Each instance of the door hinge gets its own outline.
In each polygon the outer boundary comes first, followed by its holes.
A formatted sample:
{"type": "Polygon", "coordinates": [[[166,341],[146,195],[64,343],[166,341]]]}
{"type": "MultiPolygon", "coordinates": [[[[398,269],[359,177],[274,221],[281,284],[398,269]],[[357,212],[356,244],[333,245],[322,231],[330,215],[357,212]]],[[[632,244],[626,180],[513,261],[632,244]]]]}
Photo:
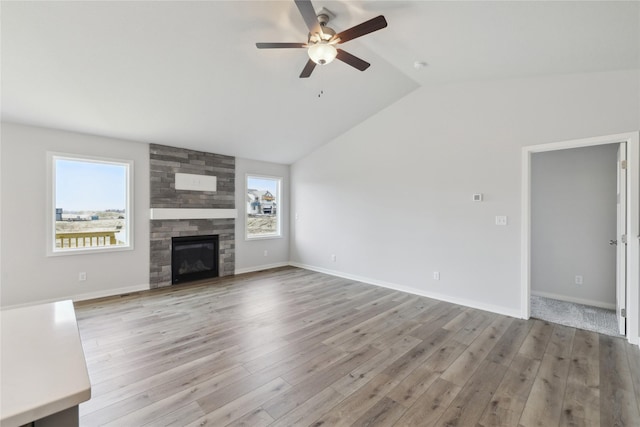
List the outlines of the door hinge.
{"type": "Polygon", "coordinates": [[[624,234],[622,235],[621,236],[621,241],[623,244],[627,244],[627,236],[628,235],[624,234]]]}
{"type": "Polygon", "coordinates": [[[621,160],[621,165],[620,165],[622,170],[626,170],[627,168],[627,160],[621,160]]]}
{"type": "Polygon", "coordinates": [[[626,310],[625,308],[621,308],[621,312],[620,313],[621,317],[626,318],[626,310]]]}

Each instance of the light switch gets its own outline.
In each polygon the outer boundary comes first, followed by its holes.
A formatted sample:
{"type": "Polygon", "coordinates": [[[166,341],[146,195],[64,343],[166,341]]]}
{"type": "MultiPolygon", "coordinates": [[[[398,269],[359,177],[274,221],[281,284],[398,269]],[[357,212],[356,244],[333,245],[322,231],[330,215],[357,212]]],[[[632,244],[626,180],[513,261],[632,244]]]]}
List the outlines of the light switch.
{"type": "Polygon", "coordinates": [[[508,216],[496,216],[495,219],[495,224],[501,226],[506,226],[508,222],[507,217],[508,216]]]}

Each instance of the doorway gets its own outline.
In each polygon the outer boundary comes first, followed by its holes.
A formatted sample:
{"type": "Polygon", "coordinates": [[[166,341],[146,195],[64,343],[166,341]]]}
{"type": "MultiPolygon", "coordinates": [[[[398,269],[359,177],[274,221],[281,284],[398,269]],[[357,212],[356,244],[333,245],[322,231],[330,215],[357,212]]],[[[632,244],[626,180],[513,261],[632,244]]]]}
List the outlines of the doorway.
{"type": "MultiPolygon", "coordinates": [[[[627,237],[627,242],[624,246],[618,245],[620,249],[625,248],[627,255],[627,264],[622,266],[623,278],[627,280],[621,284],[623,297],[621,301],[616,301],[618,308],[616,312],[620,317],[625,314],[626,318],[619,317],[626,323],[627,339],[633,343],[638,343],[638,308],[640,304],[638,287],[639,277],[639,254],[638,241],[640,184],[638,178],[639,137],[637,133],[630,133],[548,144],[524,147],[522,153],[522,246],[521,309],[523,318],[529,318],[531,313],[530,301],[531,297],[532,273],[532,208],[532,160],[535,153],[540,153],[584,147],[590,147],[614,144],[616,149],[623,142],[626,146],[626,178],[623,183],[627,186],[623,190],[623,194],[626,198],[626,209],[622,209],[627,217],[622,221],[627,237]]],[[[569,276],[575,287],[577,281],[584,281],[584,276],[577,271],[569,276]]],[[[618,236],[607,240],[622,240],[622,236],[618,236]]]]}
{"type": "Polygon", "coordinates": [[[617,227],[617,144],[599,145],[533,153],[531,161],[531,317],[612,335],[619,335],[616,323],[616,246],[610,243],[616,239],[617,227]]]}

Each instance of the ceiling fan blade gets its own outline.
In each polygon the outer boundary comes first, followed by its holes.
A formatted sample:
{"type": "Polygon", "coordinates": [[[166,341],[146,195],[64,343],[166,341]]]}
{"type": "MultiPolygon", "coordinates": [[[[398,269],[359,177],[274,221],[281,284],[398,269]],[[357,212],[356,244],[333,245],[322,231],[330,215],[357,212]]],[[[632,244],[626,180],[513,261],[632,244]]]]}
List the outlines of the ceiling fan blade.
{"type": "Polygon", "coordinates": [[[363,71],[367,69],[370,65],[369,63],[341,49],[337,49],[337,54],[336,58],[357,69],[363,71]]]}
{"type": "Polygon", "coordinates": [[[334,36],[333,39],[340,39],[339,44],[343,43],[350,40],[357,38],[381,29],[387,27],[387,22],[383,15],[378,16],[369,20],[339,33],[334,36]]]}
{"type": "Polygon", "coordinates": [[[284,48],[302,48],[306,47],[306,43],[279,43],[275,42],[277,43],[256,43],[256,47],[259,49],[263,49],[284,48]]]}
{"type": "Polygon", "coordinates": [[[295,0],[296,5],[298,8],[311,34],[317,33],[321,31],[320,24],[313,6],[310,0],[295,0]]]}
{"type": "Polygon", "coordinates": [[[299,77],[302,78],[309,78],[314,69],[316,65],[316,63],[310,59],[309,59],[307,63],[301,73],[299,77]]]}

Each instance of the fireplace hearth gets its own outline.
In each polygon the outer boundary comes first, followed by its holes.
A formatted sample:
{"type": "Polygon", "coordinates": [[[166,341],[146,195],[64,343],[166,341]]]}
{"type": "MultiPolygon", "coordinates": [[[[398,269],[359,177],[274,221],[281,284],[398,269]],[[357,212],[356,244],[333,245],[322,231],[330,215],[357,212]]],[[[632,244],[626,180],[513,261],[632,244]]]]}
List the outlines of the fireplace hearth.
{"type": "Polygon", "coordinates": [[[199,236],[172,237],[172,284],[176,284],[209,278],[218,277],[219,253],[219,240],[218,235],[199,236]]]}

